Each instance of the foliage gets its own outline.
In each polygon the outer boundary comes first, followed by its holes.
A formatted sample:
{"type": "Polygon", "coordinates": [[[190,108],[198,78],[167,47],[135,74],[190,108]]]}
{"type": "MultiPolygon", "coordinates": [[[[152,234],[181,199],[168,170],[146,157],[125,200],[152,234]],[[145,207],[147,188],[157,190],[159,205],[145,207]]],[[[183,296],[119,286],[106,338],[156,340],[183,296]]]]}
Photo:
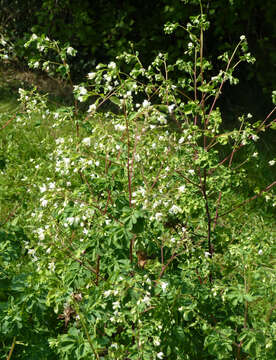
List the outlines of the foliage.
{"type": "MultiPolygon", "coordinates": [[[[241,116],[239,128],[226,132],[221,129],[222,118],[217,102],[225,83],[236,84],[235,69],[241,61],[253,62],[243,35],[232,53],[223,53],[221,69],[216,75],[211,63],[204,56],[204,34],[209,26],[206,15],[192,16],[186,28],[172,22],[165,25],[165,32],[184,31],[190,36],[184,58],[171,62],[167,53],[159,53],[149,66],[144,66],[137,52],[123,53],[107,65],[99,63],[81,84],[73,85],[67,58],[77,54],[71,46],[33,34],[24,47],[32,50],[29,65],[67,79],[73,90],[76,102],[70,107],[50,107],[46,97],[33,90],[19,89],[20,109],[9,119],[5,113],[1,117],[1,202],[6,213],[1,214],[0,291],[1,299],[0,328],[2,345],[1,358],[5,359],[8,352],[18,359],[184,359],[274,359],[276,354],[275,281],[275,207],[276,203],[275,180],[261,188],[251,186],[247,178],[247,167],[259,166],[255,143],[264,130],[275,127],[275,120],[271,120],[272,112],[261,122],[252,122],[250,114],[241,116]],[[244,161],[238,154],[245,149],[247,156],[244,161]],[[260,210],[253,208],[256,200],[260,210]]],[[[276,159],[271,158],[266,166],[273,167],[276,159]]]]}

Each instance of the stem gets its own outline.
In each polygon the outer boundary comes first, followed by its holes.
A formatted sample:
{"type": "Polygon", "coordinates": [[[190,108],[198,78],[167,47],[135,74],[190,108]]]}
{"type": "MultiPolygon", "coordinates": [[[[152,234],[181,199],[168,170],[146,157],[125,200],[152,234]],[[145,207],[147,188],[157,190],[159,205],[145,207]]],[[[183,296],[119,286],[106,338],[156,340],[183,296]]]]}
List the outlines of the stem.
{"type": "MultiPolygon", "coordinates": [[[[208,174],[210,174],[214,172],[217,168],[218,166],[222,165],[231,157],[233,157],[234,153],[241,149],[244,146],[241,142],[241,144],[236,147],[236,148],[232,150],[230,154],[223,159],[223,160],[219,162],[217,167],[215,168],[211,168],[208,172],[208,174]]],[[[276,107],[275,107],[266,118],[258,128],[256,131],[256,133],[260,132],[262,128],[262,127],[268,119],[273,113],[276,109],[276,107]]],[[[276,122],[276,119],[273,119],[269,124],[265,125],[265,128],[269,128],[272,124],[276,122]]],[[[252,136],[249,136],[249,139],[252,139],[252,136]]]]}
{"type": "Polygon", "coordinates": [[[213,225],[213,230],[214,232],[217,223],[218,215],[218,209],[220,204],[222,192],[220,190],[218,200],[216,208],[216,212],[213,225]]]}
{"type": "Polygon", "coordinates": [[[135,239],[136,238],[136,234],[134,234],[132,238],[130,243],[129,258],[131,263],[133,263],[133,251],[135,239]]]}
{"type": "MultiPolygon", "coordinates": [[[[165,161],[162,162],[164,163],[162,163],[157,175],[156,176],[152,185],[151,184],[151,189],[153,189],[157,183],[159,179],[160,175],[164,165],[165,161]]],[[[167,156],[168,154],[170,151],[170,150],[169,148],[166,154],[167,156]]]]}
{"type": "Polygon", "coordinates": [[[131,209],[132,205],[132,181],[131,176],[130,159],[130,144],[129,129],[129,125],[126,112],[125,113],[126,128],[127,134],[127,140],[128,152],[127,163],[128,181],[129,202],[129,206],[131,209]]]}
{"type": "Polygon", "coordinates": [[[231,209],[218,216],[217,215],[217,219],[222,217],[236,210],[244,205],[261,196],[262,194],[263,193],[270,190],[270,189],[276,185],[276,181],[275,181],[272,183],[264,189],[259,192],[259,193],[237,205],[231,209]]]}
{"type": "Polygon", "coordinates": [[[269,322],[273,311],[276,309],[276,304],[272,306],[269,310],[266,316],[266,322],[269,322]]]}
{"type": "MultiPolygon", "coordinates": [[[[221,83],[219,89],[216,94],[215,97],[215,98],[212,104],[206,121],[206,125],[208,124],[211,114],[215,106],[219,96],[221,93],[222,88],[226,81],[225,76],[221,83]]],[[[226,68],[225,73],[229,70],[230,65],[239,47],[242,41],[240,41],[234,50],[230,59],[227,64],[226,68]]]]}
{"type": "Polygon", "coordinates": [[[13,218],[13,217],[16,213],[16,212],[19,207],[18,203],[13,210],[9,214],[7,217],[0,225],[3,226],[12,218],[13,218]]]}
{"type": "MultiPolygon", "coordinates": [[[[248,302],[249,301],[245,300],[244,311],[244,329],[248,328],[247,327],[248,310],[248,302]]],[[[246,272],[244,269],[244,281],[245,293],[247,294],[249,290],[249,286],[246,276],[246,272]]]]}
{"type": "Polygon", "coordinates": [[[176,254],[178,253],[173,253],[169,260],[168,260],[167,264],[164,265],[163,264],[162,269],[159,275],[159,278],[160,280],[163,275],[166,269],[175,258],[180,255],[180,253],[176,254]]]}
{"type": "Polygon", "coordinates": [[[98,285],[99,277],[100,263],[100,255],[97,255],[97,259],[96,272],[96,285],[98,285]]]}
{"type": "Polygon", "coordinates": [[[200,189],[201,189],[200,185],[199,185],[196,183],[192,181],[181,173],[179,170],[175,170],[175,172],[185,179],[187,182],[195,186],[200,189]]]}
{"type": "Polygon", "coordinates": [[[8,120],[1,128],[0,130],[2,130],[6,127],[16,118],[17,114],[16,114],[8,120]]]}
{"type": "MultiPolygon", "coordinates": [[[[196,103],[197,99],[197,71],[196,67],[197,57],[197,52],[195,49],[194,65],[194,100],[196,103]]],[[[197,125],[197,115],[195,115],[194,121],[194,125],[197,125]]]]}
{"type": "Polygon", "coordinates": [[[208,233],[208,248],[210,255],[211,259],[213,256],[213,254],[214,250],[211,241],[211,227],[212,219],[210,215],[208,200],[206,189],[206,185],[207,173],[206,169],[204,167],[203,179],[203,183],[200,177],[202,195],[203,195],[205,202],[205,206],[207,219],[208,233]]]}
{"type": "Polygon", "coordinates": [[[76,312],[80,319],[81,323],[86,335],[87,339],[92,350],[97,360],[100,360],[99,356],[94,346],[93,345],[92,341],[90,336],[86,325],[84,320],[83,316],[79,310],[80,310],[78,305],[75,299],[73,299],[75,306],[77,310],[76,312]]]}
{"type": "Polygon", "coordinates": [[[7,360],[10,360],[15,346],[16,341],[16,337],[14,337],[13,340],[10,350],[8,355],[7,360]]]}

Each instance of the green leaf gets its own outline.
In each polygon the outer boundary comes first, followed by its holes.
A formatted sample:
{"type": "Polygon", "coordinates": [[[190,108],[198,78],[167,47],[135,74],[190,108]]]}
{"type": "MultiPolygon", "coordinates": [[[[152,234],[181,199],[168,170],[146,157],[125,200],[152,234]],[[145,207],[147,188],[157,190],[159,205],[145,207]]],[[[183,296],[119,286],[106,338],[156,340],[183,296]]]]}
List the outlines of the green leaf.
{"type": "Polygon", "coordinates": [[[111,102],[119,106],[121,105],[120,99],[116,98],[118,97],[112,96],[108,99],[111,101],[111,102]]]}

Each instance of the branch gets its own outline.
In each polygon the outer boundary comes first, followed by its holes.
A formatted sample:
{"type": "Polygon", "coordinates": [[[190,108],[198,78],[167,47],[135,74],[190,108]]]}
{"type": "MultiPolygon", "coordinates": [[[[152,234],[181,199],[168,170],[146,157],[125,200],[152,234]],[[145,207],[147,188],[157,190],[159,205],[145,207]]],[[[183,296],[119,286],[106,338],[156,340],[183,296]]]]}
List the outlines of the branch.
{"type": "MultiPolygon", "coordinates": [[[[264,192],[268,191],[273,187],[276,185],[276,181],[275,181],[272,183],[264,189],[262,190],[257,194],[250,198],[246,200],[229,210],[220,215],[217,216],[216,219],[220,218],[236,210],[244,205],[261,196],[264,192]]],[[[214,220],[213,218],[212,220],[214,220]]]]}

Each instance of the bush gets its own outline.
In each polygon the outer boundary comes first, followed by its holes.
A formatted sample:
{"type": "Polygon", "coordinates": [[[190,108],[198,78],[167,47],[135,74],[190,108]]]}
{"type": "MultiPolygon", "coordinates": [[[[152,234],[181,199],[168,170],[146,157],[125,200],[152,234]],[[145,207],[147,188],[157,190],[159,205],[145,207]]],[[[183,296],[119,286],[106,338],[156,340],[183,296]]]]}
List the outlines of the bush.
{"type": "MultiPolygon", "coordinates": [[[[45,98],[35,91],[20,90],[21,109],[9,126],[1,126],[7,138],[2,169],[2,198],[8,209],[15,206],[2,220],[1,285],[1,333],[3,344],[2,359],[14,351],[17,359],[41,358],[76,359],[274,359],[276,354],[275,333],[275,275],[273,259],[275,252],[275,221],[251,206],[255,199],[272,214],[276,201],[273,182],[262,189],[252,189],[253,193],[248,198],[246,169],[238,154],[240,149],[247,149],[246,164],[259,164],[255,145],[260,133],[267,128],[275,128],[275,120],[270,120],[272,113],[261,122],[252,123],[250,114],[240,117],[240,127],[230,132],[221,131],[221,114],[216,102],[225,83],[237,84],[233,71],[241,61],[254,62],[247,52],[247,42],[243,35],[232,54],[225,53],[220,58],[225,64],[224,69],[215,75],[211,63],[204,58],[204,33],[210,25],[202,13],[192,18],[185,28],[175,23],[168,23],[165,27],[167,34],[180,27],[191,37],[186,54],[191,61],[178,60],[171,65],[167,54],[159,54],[148,68],[142,65],[138,53],[124,53],[108,65],[99,64],[80,85],[72,85],[67,58],[76,54],[69,45],[62,46],[46,37],[33,35],[26,45],[38,49],[41,55],[30,60],[30,65],[62,76],[71,84],[76,100],[74,106],[51,109],[45,98]],[[41,58],[46,53],[60,55],[60,65],[41,58]],[[121,63],[126,63],[127,72],[120,71],[121,63]],[[171,74],[177,74],[177,81],[173,82],[171,74]]],[[[275,159],[271,159],[269,165],[274,167],[275,159]]]]}

